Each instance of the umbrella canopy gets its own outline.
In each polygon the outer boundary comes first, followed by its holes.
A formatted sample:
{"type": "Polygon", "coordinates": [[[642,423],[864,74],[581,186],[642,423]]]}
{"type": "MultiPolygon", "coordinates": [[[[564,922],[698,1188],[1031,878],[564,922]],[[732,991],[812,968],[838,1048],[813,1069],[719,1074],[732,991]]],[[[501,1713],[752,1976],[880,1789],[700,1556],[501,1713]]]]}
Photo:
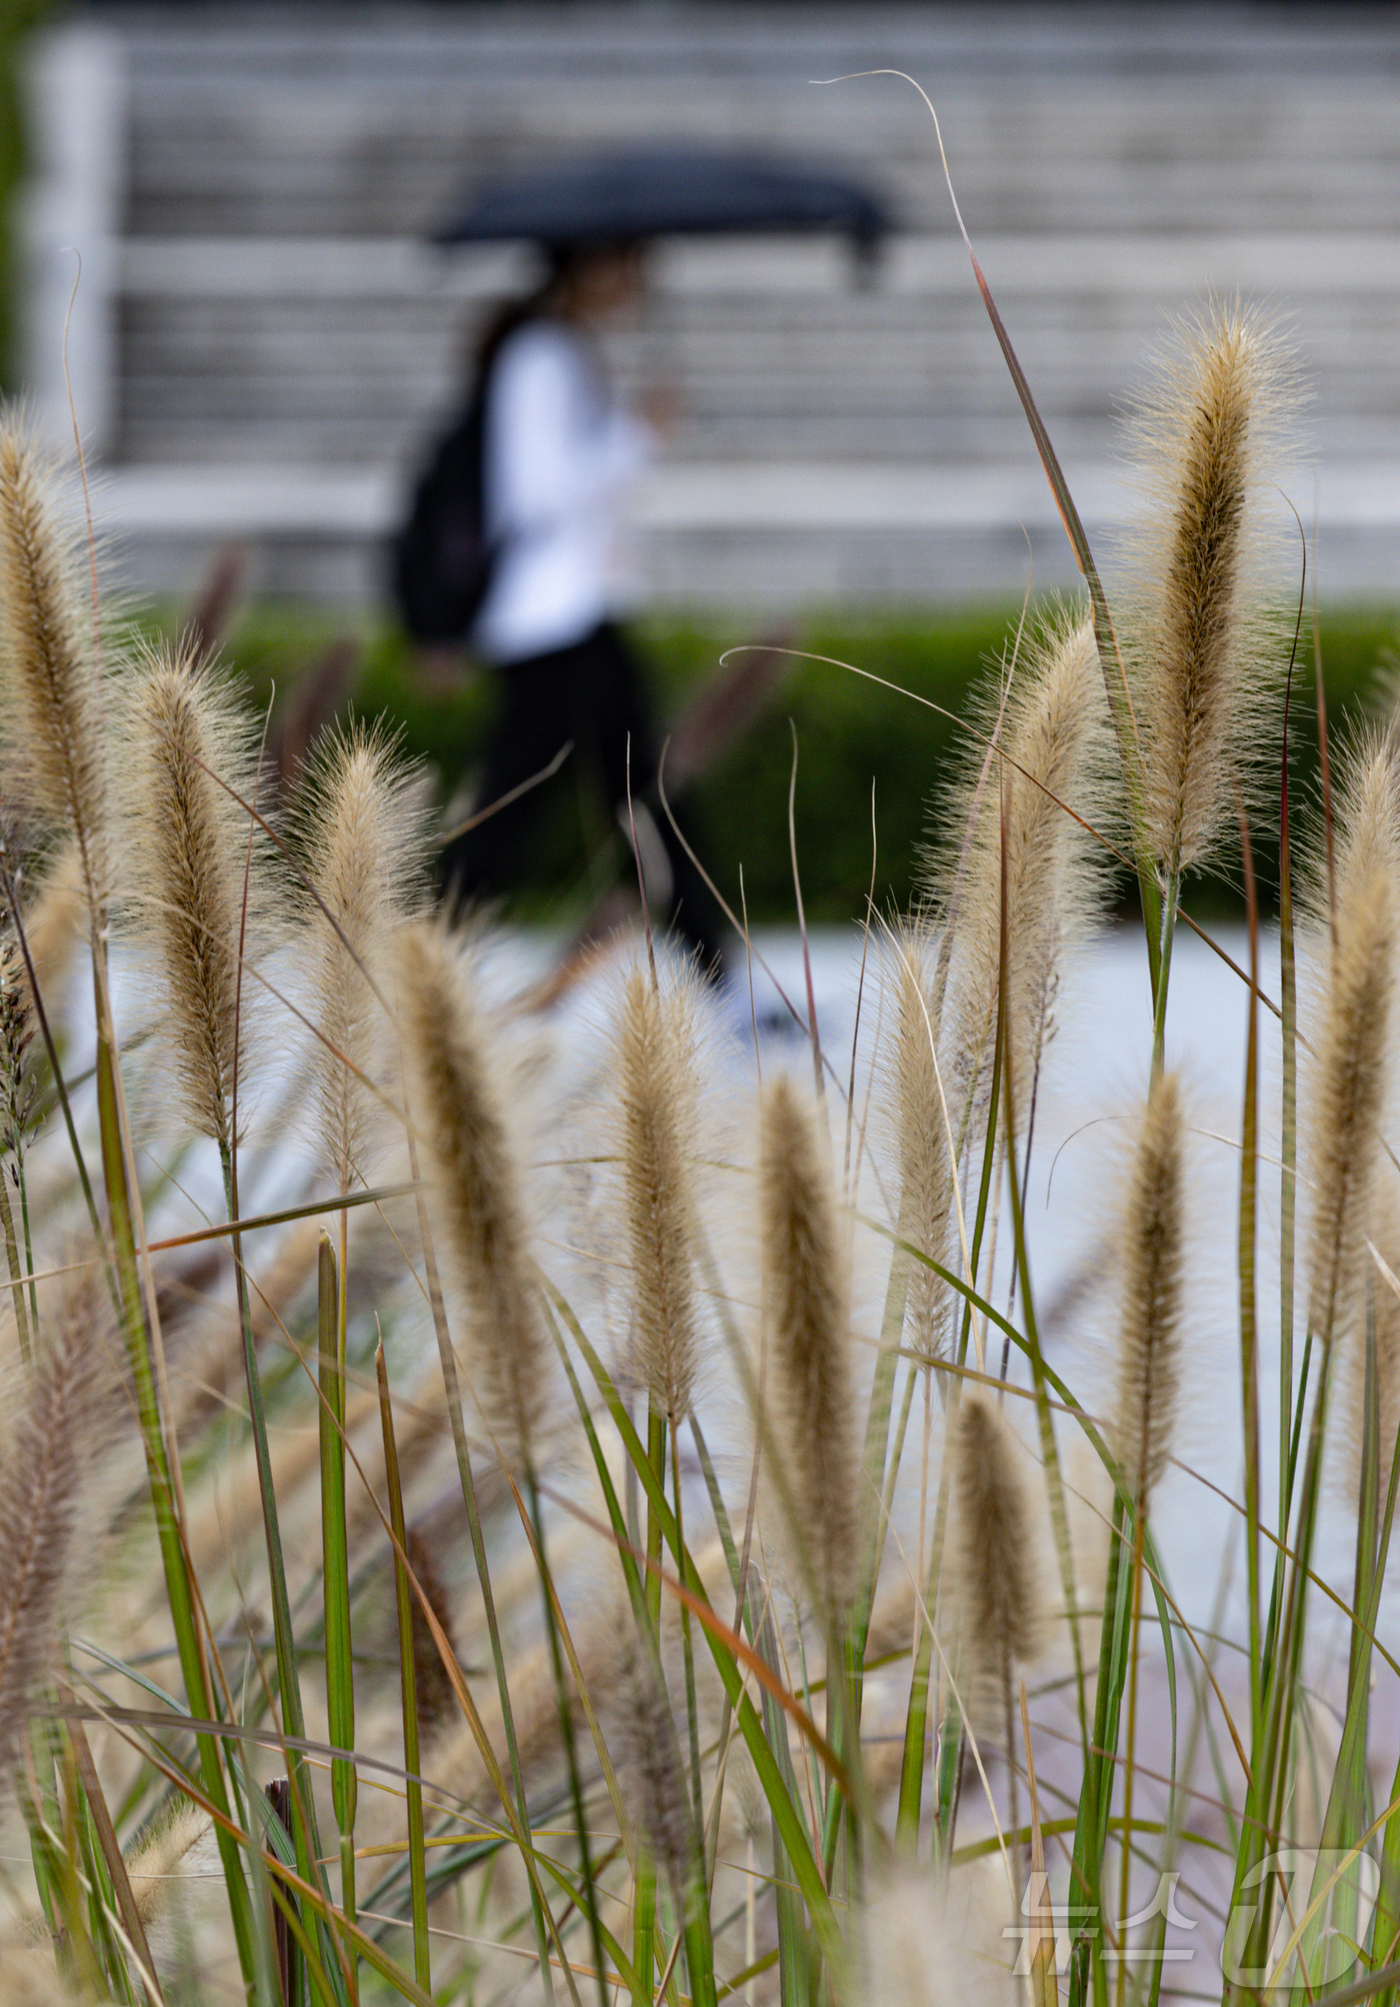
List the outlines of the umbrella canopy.
{"type": "Polygon", "coordinates": [[[859,182],[806,163],[755,152],[670,146],[649,146],[594,152],[515,172],[481,188],[454,219],[433,235],[441,245],[526,238],[553,245],[640,240],[660,235],[777,232],[834,232],[849,236],[863,251],[872,248],[890,225],[881,199],[859,182]]]}

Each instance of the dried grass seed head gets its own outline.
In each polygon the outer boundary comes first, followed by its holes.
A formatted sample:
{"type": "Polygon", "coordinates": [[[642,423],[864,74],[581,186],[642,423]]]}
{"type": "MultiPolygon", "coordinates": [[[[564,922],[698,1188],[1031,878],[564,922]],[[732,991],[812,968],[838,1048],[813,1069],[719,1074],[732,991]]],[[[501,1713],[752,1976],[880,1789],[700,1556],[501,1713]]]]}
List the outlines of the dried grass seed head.
{"type": "Polygon", "coordinates": [[[1341,1329],[1352,1315],[1352,1298],[1361,1278],[1361,1239],[1372,1205],[1383,1118],[1391,1085],[1389,1059],[1400,926],[1400,764],[1393,739],[1367,735],[1337,762],[1336,898],[1329,925],[1326,916],[1326,873],[1318,866],[1314,902],[1321,910],[1318,934],[1331,944],[1313,1047],[1312,1076],[1303,1160],[1312,1195],[1309,1258],[1311,1329],[1324,1342],[1341,1329]]]}
{"type": "Polygon", "coordinates": [[[126,690],[130,751],[125,777],[124,854],[131,859],[134,923],[154,948],[164,972],[178,1081],[188,1120],[225,1150],[233,1144],[233,1094],[248,1059],[250,1035],[264,1001],[260,983],[240,968],[256,961],[265,944],[272,905],[265,870],[266,840],[230,791],[256,802],[257,774],[251,730],[226,679],[184,649],[161,646],[140,656],[126,690]]]}
{"type": "Polygon", "coordinates": [[[1353,1505],[1366,1425],[1368,1323],[1374,1332],[1375,1364],[1374,1399],[1382,1494],[1400,1431],[1400,1296],[1376,1263],[1375,1256],[1400,1280],[1400,1194],[1393,1178],[1382,1170],[1375,1179],[1357,1286],[1349,1306],[1350,1318],[1344,1337],[1346,1348],[1348,1428],[1342,1434],[1341,1476],[1348,1503],[1353,1505]]]}
{"type": "Polygon", "coordinates": [[[698,1222],[695,1182],[700,1095],[697,1011],[693,980],[668,968],[660,981],[638,961],[624,972],[617,1011],[614,1051],[634,1338],[638,1373],[657,1412],[679,1422],[690,1412],[696,1367],[697,1311],[695,1286],[698,1222]]]}
{"type": "Polygon", "coordinates": [[[763,1243],[764,1295],[770,1364],[768,1387],[775,1428],[778,1474],[795,1540],[828,1615],[838,1614],[852,1592],[858,1532],[857,1456],[850,1366],[845,1244],[824,1138],[793,1082],[780,1076],[764,1094],[761,1112],[759,1199],[763,1243]]]}
{"type": "Polygon", "coordinates": [[[74,559],[74,538],[61,518],[56,479],[19,416],[12,411],[0,419],[0,705],[6,754],[5,795],[8,801],[30,804],[57,829],[68,833],[75,844],[83,889],[95,922],[100,920],[111,892],[111,856],[101,668],[93,637],[93,611],[74,559]]]}
{"type": "MultiPolygon", "coordinates": [[[[917,920],[906,923],[895,935],[893,945],[894,1024],[888,1086],[899,1173],[899,1232],[923,1257],[948,1267],[954,1176],[952,1113],[946,1106],[937,1057],[938,1018],[934,939],[926,923],[917,920]]],[[[922,1260],[910,1263],[907,1316],[909,1341],[920,1358],[931,1361],[943,1351],[950,1305],[949,1289],[922,1260]]]]}
{"type": "Polygon", "coordinates": [[[653,1649],[637,1634],[635,1616],[631,1611],[619,1615],[615,1661],[605,1680],[607,1740],[622,1790],[637,1823],[666,1874],[673,1899],[682,1915],[704,1902],[703,1865],[694,1811],[687,1784],[688,1774],[662,1669],[653,1649]]]}
{"type": "Polygon", "coordinates": [[[33,995],[16,930],[7,912],[0,908],[0,1161],[22,1150],[35,1120],[38,1082],[33,1045],[35,1022],[33,995]]]}
{"type": "Polygon", "coordinates": [[[405,927],[398,942],[396,995],[408,1088],[409,1111],[422,1155],[438,1230],[467,1310],[469,1374],[478,1405],[504,1455],[526,1455],[542,1419],[548,1384],[548,1354],[529,1253],[526,1219],[506,1114],[497,1094],[498,1071],[483,1018],[470,993],[457,949],[443,928],[421,920],[405,927]]]}
{"type": "Polygon", "coordinates": [[[1269,602],[1270,543],[1260,490],[1280,448],[1284,418],[1297,399],[1294,365],[1276,330],[1253,308],[1212,300],[1198,317],[1180,320],[1158,361],[1155,384],[1135,413],[1129,432],[1146,510],[1129,543],[1128,611],[1122,625],[1146,778],[1149,831],[1155,854],[1168,873],[1200,865],[1235,814],[1235,789],[1274,745],[1270,702],[1283,664],[1269,602]]]}
{"type": "Polygon", "coordinates": [[[1006,1693],[1017,1670],[1035,1658],[1044,1640],[1044,1615],[1036,1524],[1021,1467],[1022,1450],[998,1408],[980,1392],[965,1392],[950,1422],[948,1441],[955,1515],[954,1580],[963,1699],[974,1720],[987,1719],[1000,1731],[1006,1693]]]}
{"type": "Polygon", "coordinates": [[[0,1458],[0,1784],[7,1780],[29,1716],[54,1662],[62,1601],[78,1560],[83,1524],[84,1483],[102,1446],[109,1392],[109,1361],[112,1339],[110,1306],[95,1264],[72,1277],[42,1325],[43,1339],[14,1412],[0,1458]]]}
{"type": "Polygon", "coordinates": [[[862,1900],[852,1905],[851,1966],[840,1995],[852,2007],[1019,2007],[1025,1998],[1024,1980],[1016,1976],[1018,1939],[1024,1942],[1024,1931],[1006,1932],[1006,1886],[1000,1861],[970,1864],[953,1878],[922,1872],[906,1863],[870,1870],[862,1900]]]}
{"type": "Polygon", "coordinates": [[[1181,1336],[1185,1246],[1182,1100],[1177,1076],[1163,1072],[1151,1088],[1134,1157],[1126,1210],[1120,1233],[1121,1283],[1116,1418],[1113,1436],[1115,1452],[1126,1487],[1134,1498],[1145,1501],[1161,1476],[1168,1459],[1179,1398],[1181,1336]]]}
{"type": "Polygon", "coordinates": [[[970,1094],[975,1104],[987,1098],[1001,988],[1002,941],[1007,941],[1006,1016],[1017,1125],[1025,1126],[1044,1047],[1052,1034],[1065,954],[1092,926],[1100,904],[1102,850],[1082,824],[1098,825],[1103,812],[1107,727],[1092,619],[1086,609],[1057,607],[983,695],[978,717],[983,730],[970,752],[951,823],[960,845],[931,860],[929,885],[950,943],[947,994],[942,1014],[949,1065],[945,1081],[957,1122],[970,1094]]]}
{"type": "Polygon", "coordinates": [[[378,1106],[362,1075],[373,1076],[386,1028],[370,979],[385,980],[393,929],[423,907],[426,836],[421,770],[401,756],[391,733],[357,720],[323,733],[300,775],[290,821],[306,873],[320,899],[305,895],[303,905],[309,935],[319,1037],[315,1053],[319,1142],[324,1158],[343,1191],[364,1178],[378,1106]]]}

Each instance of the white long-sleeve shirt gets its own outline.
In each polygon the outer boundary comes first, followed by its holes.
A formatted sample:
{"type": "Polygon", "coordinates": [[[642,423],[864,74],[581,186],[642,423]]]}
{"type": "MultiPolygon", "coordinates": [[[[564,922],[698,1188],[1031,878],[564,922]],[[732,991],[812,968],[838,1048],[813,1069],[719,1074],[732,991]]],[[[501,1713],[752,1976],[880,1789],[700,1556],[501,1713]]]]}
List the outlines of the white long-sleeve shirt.
{"type": "Polygon", "coordinates": [[[619,510],[626,489],[649,456],[650,433],[611,400],[582,337],[560,320],[529,321],[507,337],[494,359],[488,388],[484,438],[485,531],[502,545],[488,591],[473,628],[472,647],[488,662],[503,664],[575,644],[607,616],[619,510]]]}

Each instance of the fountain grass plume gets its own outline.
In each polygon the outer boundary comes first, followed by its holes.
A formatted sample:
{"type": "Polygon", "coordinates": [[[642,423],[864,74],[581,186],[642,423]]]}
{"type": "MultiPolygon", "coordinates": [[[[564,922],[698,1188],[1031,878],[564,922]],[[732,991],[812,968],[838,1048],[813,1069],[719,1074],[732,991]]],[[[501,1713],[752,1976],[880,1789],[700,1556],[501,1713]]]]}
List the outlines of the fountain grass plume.
{"type": "Polygon", "coordinates": [[[526,1456],[544,1414],[549,1362],[529,1254],[525,1216],[495,1058],[452,938],[437,924],[418,921],[403,929],[397,951],[397,1003],[409,1093],[410,1118],[421,1146],[436,1222],[467,1310],[468,1371],[479,1408],[504,1456],[526,1456]]]}
{"type": "MultiPolygon", "coordinates": [[[[929,1259],[947,1267],[954,1175],[953,1148],[940,1085],[936,1053],[938,1018],[933,976],[934,944],[928,925],[912,920],[895,934],[894,1027],[889,1088],[900,1178],[900,1235],[929,1259]]],[[[947,1288],[924,1262],[911,1263],[908,1291],[908,1341],[920,1358],[931,1362],[943,1350],[950,1299],[947,1288]]]]}
{"type": "Polygon", "coordinates": [[[823,1138],[792,1082],[780,1076],[762,1097],[759,1199],[763,1246],[764,1297],[771,1368],[769,1387],[776,1422],[785,1506],[793,1520],[797,1545],[829,1617],[842,1612],[852,1590],[857,1549],[857,1455],[853,1419],[844,1239],[823,1138]]]}
{"type": "Polygon", "coordinates": [[[963,832],[961,849],[932,861],[928,884],[953,941],[944,1021],[955,1063],[950,1077],[985,1093],[1000,992],[1004,897],[1010,965],[1007,971],[1007,1026],[1018,1127],[1026,1122],[1044,1046],[1053,1031],[1065,949],[1086,931],[1097,911],[1099,848],[1062,804],[1093,823],[1102,808],[1107,725],[1099,690],[1101,677],[1092,621],[1085,611],[1056,608],[1017,660],[1006,664],[981,701],[982,734],[970,753],[950,826],[963,832]],[[1002,758],[986,751],[985,740],[994,736],[1002,758]]]}
{"type": "Polygon", "coordinates": [[[621,1160],[633,1307],[633,1332],[638,1368],[656,1411],[674,1422],[690,1412],[696,1366],[695,1262],[698,1230],[695,1184],[700,1087],[697,1069],[696,1000],[693,979],[667,971],[663,987],[640,961],[625,971],[617,1014],[614,1056],[619,1101],[621,1160]]]}
{"type": "MultiPolygon", "coordinates": [[[[79,849],[72,836],[65,836],[43,862],[37,881],[26,878],[20,892],[25,937],[40,995],[46,1002],[57,999],[87,932],[88,905],[79,849]]],[[[21,966],[21,978],[28,988],[28,969],[21,966]]]]}
{"type": "Polygon", "coordinates": [[[262,945],[271,908],[263,867],[265,839],[250,824],[227,787],[249,800],[255,795],[254,754],[249,728],[226,681],[185,649],[161,646],[140,657],[125,696],[131,748],[124,779],[124,854],[129,863],[135,923],[154,948],[164,972],[178,1083],[191,1126],[216,1141],[225,1159],[233,1147],[233,1096],[261,999],[256,981],[240,983],[240,938],[250,960],[262,945]]]}
{"type": "MultiPolygon", "coordinates": [[[[1361,1279],[1362,1236],[1370,1215],[1389,1080],[1389,1051],[1400,918],[1400,771],[1394,739],[1366,735],[1338,765],[1336,889],[1330,929],[1331,951],[1316,1034],[1304,1161],[1312,1192],[1308,1269],[1310,1326],[1316,1338],[1328,1342],[1350,1318],[1353,1295],[1361,1279]]],[[[1321,871],[1315,903],[1322,905],[1321,871]]]]}
{"type": "Polygon", "coordinates": [[[1212,300],[1198,317],[1182,319],[1158,362],[1155,383],[1136,411],[1130,434],[1146,510],[1129,543],[1132,611],[1124,623],[1146,779],[1150,838],[1159,862],[1170,879],[1203,862],[1224,827],[1235,821],[1235,785],[1274,752],[1275,734],[1265,728],[1282,668],[1266,603],[1267,540],[1263,532],[1259,488],[1279,445],[1278,413],[1294,392],[1293,364],[1277,334],[1254,309],[1212,300]]]}
{"type": "Polygon", "coordinates": [[[1364,1434],[1366,1390],[1366,1307],[1374,1321],[1375,1357],[1375,1386],[1382,1495],[1388,1478],[1390,1460],[1400,1437],[1400,1296],[1371,1256],[1372,1248],[1394,1277],[1400,1280],[1400,1200],[1390,1179],[1378,1177],[1373,1194],[1366,1236],[1369,1246],[1362,1254],[1362,1275],[1353,1300],[1351,1326],[1346,1335],[1348,1426],[1344,1439],[1345,1481],[1348,1491],[1354,1490],[1356,1469],[1364,1434]]]}
{"type": "Polygon", "coordinates": [[[1182,1097],[1176,1075],[1163,1072],[1151,1086],[1134,1158],[1120,1241],[1121,1278],[1117,1397],[1113,1444],[1126,1489],[1135,1500],[1145,1501],[1161,1476],[1169,1454],[1180,1391],[1180,1352],[1185,1246],[1182,1097]]]}
{"type": "Polygon", "coordinates": [[[0,423],[0,704],[5,746],[5,795],[10,803],[29,803],[53,828],[67,833],[75,844],[83,890],[95,925],[100,925],[110,893],[112,866],[101,668],[94,644],[92,614],[57,507],[55,478],[20,418],[12,410],[0,423]]]}
{"type": "Polygon", "coordinates": [[[69,1279],[60,1300],[43,1320],[41,1339],[21,1397],[17,1401],[0,1461],[0,1781],[8,1781],[33,1708],[54,1661],[63,1596],[77,1560],[83,1528],[84,1481],[101,1449],[100,1426],[113,1337],[110,1308],[98,1274],[87,1268],[69,1279]]]}
{"type": "Polygon", "coordinates": [[[1035,1518],[1019,1464],[1019,1447],[998,1408],[980,1391],[963,1396],[949,1423],[948,1438],[956,1532],[953,1561],[964,1704],[976,1720],[981,1714],[999,1729],[1009,1706],[1008,1698],[1015,1670],[1033,1660],[1043,1643],[1043,1601],[1039,1573],[1035,1518]]]}
{"type": "MultiPolygon", "coordinates": [[[[419,1598],[416,1594],[412,1598],[411,1628],[415,1691],[420,1734],[426,1739],[445,1723],[457,1719],[456,1694],[419,1598]]],[[[409,1566],[451,1648],[455,1651],[451,1608],[434,1549],[423,1530],[410,1526],[405,1535],[405,1555],[409,1566]]]]}
{"type": "Polygon", "coordinates": [[[647,1649],[628,1615],[621,1619],[616,1659],[607,1683],[610,1741],[620,1785],[631,1805],[632,1814],[666,1875],[678,1913],[685,1918],[697,1901],[703,1901],[703,1863],[693,1807],[687,1788],[687,1773],[671,1703],[659,1664],[647,1649]]]}
{"type": "Polygon", "coordinates": [[[397,752],[394,737],[381,726],[356,720],[323,733],[301,773],[289,821],[310,878],[325,905],[305,899],[320,1035],[315,1055],[320,1147],[341,1192],[364,1177],[376,1109],[359,1073],[371,1073],[380,1041],[382,1012],[361,967],[383,973],[393,927],[422,904],[425,853],[420,771],[397,752]]]}

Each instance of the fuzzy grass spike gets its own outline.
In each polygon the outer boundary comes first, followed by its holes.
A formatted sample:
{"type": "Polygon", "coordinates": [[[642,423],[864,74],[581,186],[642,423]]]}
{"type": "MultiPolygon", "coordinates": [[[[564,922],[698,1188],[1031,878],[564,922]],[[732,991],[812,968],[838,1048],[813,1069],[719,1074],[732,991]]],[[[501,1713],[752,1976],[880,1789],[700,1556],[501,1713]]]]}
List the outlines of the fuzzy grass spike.
{"type": "Polygon", "coordinates": [[[318,1003],[317,1085],[321,1149],[342,1193],[364,1178],[373,1129],[374,1103],[360,1075],[373,1073],[383,1015],[364,972],[382,975],[393,929],[418,904],[423,863],[418,773],[397,755],[392,739],[379,727],[355,722],[327,733],[314,751],[301,778],[292,818],[309,875],[327,910],[308,898],[306,906],[318,1003]]]}
{"type": "Polygon", "coordinates": [[[1181,1367],[1180,1348],[1185,1247],[1182,1102],[1176,1075],[1162,1073],[1152,1086],[1133,1166],[1123,1235],[1118,1397],[1114,1441],[1125,1484],[1132,1498],[1146,1501],[1167,1463],[1179,1398],[1181,1367]]]}
{"type": "Polygon", "coordinates": [[[542,1419],[548,1376],[544,1334],[531,1269],[519,1178],[499,1090],[496,1061],[450,937],[432,923],[416,922],[403,932],[397,962],[399,1011],[412,1114],[440,1230],[467,1308],[470,1376],[478,1404],[504,1455],[525,1455],[542,1419]]]}
{"type": "Polygon", "coordinates": [[[1313,1193],[1309,1259],[1311,1328],[1320,1341],[1329,1342],[1348,1317],[1360,1274],[1361,1238],[1370,1213],[1387,1092],[1400,908],[1400,771],[1393,741],[1365,740],[1341,767],[1338,792],[1340,833],[1330,967],[1316,1045],[1306,1157],[1313,1193]]]}
{"type": "Polygon", "coordinates": [[[250,860],[249,819],[227,790],[229,785],[248,800],[255,791],[248,733],[227,685],[187,651],[160,648],[141,659],[129,695],[133,745],[127,782],[126,845],[135,884],[137,918],[157,951],[166,980],[177,1075],[189,1120],[227,1155],[233,1146],[233,1095],[261,998],[255,979],[240,984],[240,946],[249,958],[261,946],[268,906],[262,875],[263,843],[254,831],[250,860]]]}
{"type": "Polygon", "coordinates": [[[659,988],[648,969],[637,963],[624,976],[615,1047],[621,1122],[621,1150],[638,1364],[656,1410],[672,1421],[683,1420],[691,1409],[696,1362],[696,1308],[694,1282],[697,1224],[694,1184],[699,1095],[693,994],[682,981],[659,988]]]}
{"type": "Polygon", "coordinates": [[[993,1403],[979,1392],[964,1395],[949,1426],[949,1449],[957,1530],[955,1572],[961,1660],[965,1682],[964,1700],[975,1718],[983,1711],[999,1728],[1016,1670],[1034,1659],[1043,1641],[1043,1611],[1035,1520],[1011,1430],[993,1403]]]}
{"type": "Polygon", "coordinates": [[[1235,785],[1273,736],[1254,730],[1274,689],[1269,624],[1261,615],[1263,543],[1258,490],[1276,448],[1276,414],[1291,387],[1292,369],[1280,342],[1258,312],[1214,301],[1198,319],[1183,321],[1136,420],[1134,442],[1147,509],[1132,552],[1138,610],[1127,630],[1135,668],[1134,693],[1146,770],[1151,840],[1162,867],[1171,878],[1202,863],[1235,812],[1235,785]]]}
{"type": "Polygon", "coordinates": [[[857,1546],[856,1484],[857,1478],[843,1236],[822,1139],[791,1081],[780,1077],[765,1095],[762,1108],[759,1193],[772,1386],[789,1508],[800,1548],[829,1615],[841,1612],[852,1589],[857,1546]]]}
{"type": "MultiPolygon", "coordinates": [[[[987,738],[995,737],[998,750],[979,749],[962,786],[963,850],[934,869],[933,888],[953,937],[948,998],[943,1015],[953,1061],[948,1076],[962,1095],[986,1096],[1000,995],[1003,934],[1010,950],[1006,979],[1007,1028],[1018,1130],[1027,1124],[1044,1048],[1053,1031],[1065,952],[1090,926],[1097,906],[1097,847],[1068,809],[1094,823],[1101,799],[1106,734],[1098,692],[1100,673],[1092,622],[1085,612],[1055,611],[1018,662],[1008,666],[1009,689],[985,696],[981,716],[987,738]]],[[[956,1129],[960,1101],[950,1093],[956,1129]]]]}
{"type": "Polygon", "coordinates": [[[0,426],[0,656],[7,763],[5,792],[11,801],[29,802],[57,829],[67,832],[76,848],[79,874],[94,924],[100,924],[111,889],[112,866],[101,674],[91,632],[92,621],[53,499],[51,477],[21,422],[11,413],[0,426]]]}

